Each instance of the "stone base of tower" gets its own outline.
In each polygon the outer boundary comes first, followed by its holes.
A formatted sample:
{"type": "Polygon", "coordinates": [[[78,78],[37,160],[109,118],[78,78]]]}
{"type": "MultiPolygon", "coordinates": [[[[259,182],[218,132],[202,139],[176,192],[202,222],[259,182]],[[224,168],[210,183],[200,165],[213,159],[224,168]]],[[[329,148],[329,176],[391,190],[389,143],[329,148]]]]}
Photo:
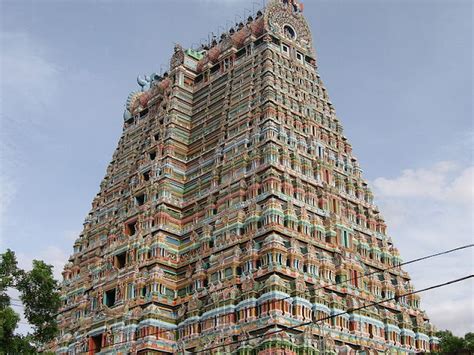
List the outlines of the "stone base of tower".
{"type": "Polygon", "coordinates": [[[102,354],[146,355],[157,354],[220,354],[258,355],[283,355],[356,354],[394,354],[403,355],[407,354],[437,352],[438,348],[437,344],[433,343],[425,349],[394,342],[387,342],[380,338],[376,339],[372,338],[367,334],[342,329],[332,326],[322,326],[313,325],[301,327],[300,330],[293,329],[285,330],[290,324],[297,325],[302,323],[301,319],[297,321],[293,318],[282,316],[280,312],[274,312],[270,315],[247,323],[233,324],[214,328],[210,331],[185,336],[178,341],[173,340],[178,336],[178,332],[152,327],[144,328],[137,332],[129,333],[130,326],[119,329],[113,334],[107,333],[96,333],[70,346],[56,349],[55,353],[60,355],[81,354],[86,355],[102,354]],[[118,339],[129,339],[124,341],[118,339]]]}

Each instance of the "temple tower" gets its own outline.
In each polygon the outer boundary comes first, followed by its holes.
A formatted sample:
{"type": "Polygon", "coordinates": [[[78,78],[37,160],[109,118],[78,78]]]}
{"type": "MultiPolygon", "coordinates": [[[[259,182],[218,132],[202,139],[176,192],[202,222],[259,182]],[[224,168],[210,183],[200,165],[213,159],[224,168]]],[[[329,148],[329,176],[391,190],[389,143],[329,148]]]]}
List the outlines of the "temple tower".
{"type": "Polygon", "coordinates": [[[384,304],[328,318],[363,304],[403,294],[412,289],[409,275],[398,266],[401,260],[354,155],[318,72],[310,28],[304,17],[302,4],[296,1],[272,0],[264,9],[197,51],[176,45],[167,74],[138,77],[140,89],[129,96],[126,105],[122,135],[70,259],[63,272],[62,305],[58,318],[61,332],[52,346],[58,354],[183,354],[187,353],[294,354],[351,353],[366,351],[405,354],[436,349],[438,341],[417,296],[401,297],[384,304]],[[302,328],[291,327],[313,321],[302,328]]]}

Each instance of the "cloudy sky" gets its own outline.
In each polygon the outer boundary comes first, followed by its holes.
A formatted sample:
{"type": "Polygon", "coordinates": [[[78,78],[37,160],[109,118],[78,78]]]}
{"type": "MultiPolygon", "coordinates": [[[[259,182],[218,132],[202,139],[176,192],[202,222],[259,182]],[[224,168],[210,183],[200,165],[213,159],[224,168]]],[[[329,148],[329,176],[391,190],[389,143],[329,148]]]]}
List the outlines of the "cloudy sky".
{"type": "MultiPolygon", "coordinates": [[[[33,258],[43,259],[55,266],[57,276],[72,250],[73,241],[78,235],[121,132],[123,108],[128,92],[137,89],[136,76],[157,71],[167,63],[175,42],[190,46],[206,38],[209,32],[219,32],[258,6],[261,0],[158,0],[16,1],[0,0],[0,80],[0,250],[15,249],[22,266],[29,266],[33,258]]],[[[305,3],[305,13],[311,25],[318,56],[319,70],[365,174],[375,192],[376,200],[387,220],[390,234],[406,260],[473,242],[473,184],[472,29],[472,3],[468,0],[312,0],[305,3]]],[[[460,335],[474,328],[472,280],[422,294],[422,305],[438,328],[448,328],[460,335]]],[[[407,268],[417,289],[473,273],[474,253],[470,250],[414,264],[407,268]]]]}

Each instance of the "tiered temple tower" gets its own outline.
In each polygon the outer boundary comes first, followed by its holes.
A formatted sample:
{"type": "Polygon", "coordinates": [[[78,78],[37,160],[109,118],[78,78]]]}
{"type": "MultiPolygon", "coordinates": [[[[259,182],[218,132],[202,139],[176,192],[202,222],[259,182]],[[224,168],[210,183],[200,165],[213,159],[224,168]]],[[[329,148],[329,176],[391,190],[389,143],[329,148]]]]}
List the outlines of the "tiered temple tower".
{"type": "Polygon", "coordinates": [[[62,305],[59,316],[60,334],[52,346],[58,354],[169,354],[174,353],[299,354],[385,352],[403,354],[437,349],[437,340],[425,313],[420,308],[417,294],[317,322],[317,320],[371,302],[412,291],[409,275],[398,266],[402,261],[387,232],[385,222],[374,203],[373,198],[319,75],[309,27],[297,1],[272,0],[264,9],[197,51],[176,46],[167,74],[138,77],[141,88],[127,99],[122,136],[70,259],[63,272],[62,305]],[[316,323],[292,330],[287,328],[311,321],[316,323]],[[364,277],[373,270],[381,273],[364,277]]]}

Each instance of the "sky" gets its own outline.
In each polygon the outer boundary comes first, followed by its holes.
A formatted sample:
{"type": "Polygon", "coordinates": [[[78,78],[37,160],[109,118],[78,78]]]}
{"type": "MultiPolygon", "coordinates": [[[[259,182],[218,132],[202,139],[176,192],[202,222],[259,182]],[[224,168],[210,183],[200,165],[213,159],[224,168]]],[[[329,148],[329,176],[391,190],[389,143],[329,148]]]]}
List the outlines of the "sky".
{"type": "MultiPolygon", "coordinates": [[[[15,251],[22,267],[30,268],[32,259],[41,259],[53,265],[58,278],[77,238],[120,136],[124,103],[130,91],[138,89],[136,76],[166,69],[175,43],[190,47],[206,39],[210,32],[218,33],[261,5],[261,0],[81,0],[0,0],[0,252],[9,247],[15,251]]],[[[473,104],[473,4],[468,0],[306,0],[305,15],[312,29],[319,71],[357,157],[388,225],[388,231],[405,261],[473,242],[474,223],[473,104]]],[[[437,328],[450,330],[459,335],[474,330],[474,288],[472,280],[421,294],[422,305],[437,328]]],[[[471,274],[474,269],[474,254],[472,249],[413,264],[405,269],[411,274],[415,290],[471,274]]]]}

